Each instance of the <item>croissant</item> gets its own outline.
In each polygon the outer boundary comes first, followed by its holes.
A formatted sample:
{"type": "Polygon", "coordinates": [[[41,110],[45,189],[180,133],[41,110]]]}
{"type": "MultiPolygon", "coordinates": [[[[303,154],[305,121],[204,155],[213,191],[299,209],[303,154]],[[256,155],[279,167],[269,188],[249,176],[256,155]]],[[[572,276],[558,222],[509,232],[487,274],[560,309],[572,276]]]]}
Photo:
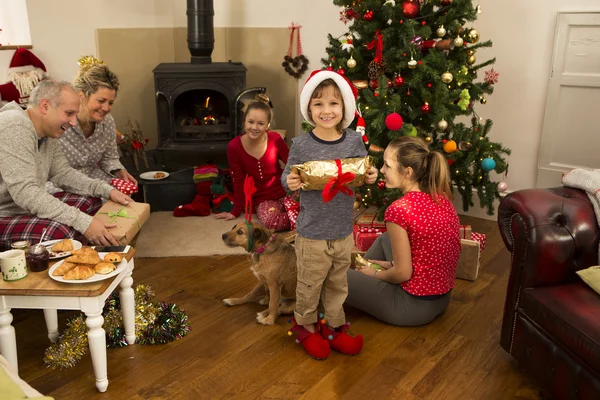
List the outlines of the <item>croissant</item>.
{"type": "Polygon", "coordinates": [[[95,274],[94,270],[90,267],[86,265],[79,265],[67,272],[63,277],[64,280],[83,280],[87,279],[95,274]]]}
{"type": "Polygon", "coordinates": [[[117,253],[112,252],[105,255],[104,260],[106,262],[117,264],[123,259],[122,255],[117,253]]]}
{"type": "Polygon", "coordinates": [[[89,247],[82,247],[81,249],[71,251],[72,255],[82,255],[93,254],[97,254],[97,253],[93,248],[89,247]]]}
{"type": "Polygon", "coordinates": [[[63,275],[77,266],[76,264],[65,261],[52,272],[53,277],[54,276],[63,276],[63,275]]]}
{"type": "Polygon", "coordinates": [[[69,239],[65,239],[61,241],[52,246],[51,251],[56,252],[68,252],[73,250],[74,249],[72,241],[69,239]]]}
{"type": "Polygon", "coordinates": [[[95,265],[99,263],[101,261],[98,254],[94,250],[94,253],[77,255],[73,255],[67,258],[66,261],[73,263],[80,264],[88,264],[95,265]]]}
{"type": "Polygon", "coordinates": [[[114,264],[107,262],[102,262],[98,264],[94,267],[94,269],[95,273],[102,274],[108,274],[115,270],[116,268],[114,264]]]}

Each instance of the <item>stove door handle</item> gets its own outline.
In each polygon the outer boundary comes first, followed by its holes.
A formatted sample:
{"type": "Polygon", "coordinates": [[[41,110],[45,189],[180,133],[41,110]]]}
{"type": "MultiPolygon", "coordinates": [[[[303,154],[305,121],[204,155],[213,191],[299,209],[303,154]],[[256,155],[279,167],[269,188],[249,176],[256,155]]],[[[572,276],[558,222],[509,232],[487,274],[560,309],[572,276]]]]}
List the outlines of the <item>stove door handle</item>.
{"type": "Polygon", "coordinates": [[[157,98],[161,95],[164,97],[166,97],[163,92],[160,91],[156,91],[156,98],[159,99],[157,98]]]}

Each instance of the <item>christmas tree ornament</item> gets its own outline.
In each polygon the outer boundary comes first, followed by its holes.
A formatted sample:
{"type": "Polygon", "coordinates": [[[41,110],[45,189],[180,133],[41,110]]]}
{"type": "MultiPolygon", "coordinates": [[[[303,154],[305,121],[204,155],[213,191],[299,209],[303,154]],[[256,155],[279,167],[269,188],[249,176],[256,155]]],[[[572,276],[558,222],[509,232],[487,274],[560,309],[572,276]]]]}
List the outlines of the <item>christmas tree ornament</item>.
{"type": "Polygon", "coordinates": [[[367,88],[369,84],[367,80],[353,80],[352,83],[357,89],[361,90],[367,88]]]}
{"type": "Polygon", "coordinates": [[[410,124],[406,124],[409,125],[410,125],[410,129],[404,134],[407,136],[412,137],[416,137],[417,135],[417,130],[415,126],[410,124]]]}
{"type": "Polygon", "coordinates": [[[466,51],[467,56],[470,56],[475,54],[475,51],[470,49],[466,51]]]}
{"type": "Polygon", "coordinates": [[[356,127],[356,131],[361,134],[362,139],[365,145],[369,145],[369,141],[368,138],[366,134],[366,124],[363,117],[359,113],[359,118],[358,118],[356,127]]]}
{"type": "Polygon", "coordinates": [[[441,25],[436,31],[437,36],[440,38],[441,38],[446,35],[447,32],[443,25],[441,25]]]}
{"type": "Polygon", "coordinates": [[[326,67],[326,70],[331,71],[333,71],[333,67],[331,63],[326,67]]]}
{"type": "Polygon", "coordinates": [[[484,105],[487,103],[487,98],[483,97],[480,99],[480,103],[484,105]]]}
{"type": "Polygon", "coordinates": [[[402,4],[403,15],[407,18],[414,18],[418,16],[419,14],[420,6],[418,0],[405,0],[402,4]]]}
{"type": "Polygon", "coordinates": [[[497,186],[497,190],[500,192],[505,192],[508,188],[507,183],[505,182],[499,182],[497,186]]]}
{"type": "Polygon", "coordinates": [[[466,151],[470,149],[472,146],[470,142],[461,141],[458,145],[458,149],[462,151],[466,151]]]}
{"type": "Polygon", "coordinates": [[[448,123],[444,118],[437,123],[437,130],[441,132],[445,132],[448,127],[448,123]]]}
{"type": "Polygon", "coordinates": [[[417,64],[417,61],[412,58],[411,59],[408,63],[408,67],[412,69],[416,68],[417,64]]]}
{"type": "Polygon", "coordinates": [[[356,67],[357,64],[355,59],[351,56],[347,63],[348,68],[352,69],[356,67]]]}
{"type": "Polygon", "coordinates": [[[471,29],[467,34],[466,38],[469,43],[473,44],[478,42],[480,38],[480,36],[479,32],[475,29],[471,29]]]}
{"type": "Polygon", "coordinates": [[[397,87],[399,87],[403,85],[404,83],[404,78],[401,76],[397,76],[394,80],[394,85],[397,87]]]}
{"type": "Polygon", "coordinates": [[[345,70],[344,72],[343,68],[340,67],[336,72],[340,75],[344,76],[345,74],[345,70]]]}
{"type": "Polygon", "coordinates": [[[464,43],[464,40],[460,36],[454,39],[454,45],[457,47],[462,47],[464,43]]]}
{"type": "Polygon", "coordinates": [[[424,139],[426,143],[431,143],[432,139],[432,137],[430,136],[426,136],[424,139]]]}
{"type": "Polygon", "coordinates": [[[481,14],[482,13],[482,9],[480,5],[478,4],[476,7],[476,12],[477,14],[481,14]]]}
{"type": "Polygon", "coordinates": [[[476,57],[473,53],[473,55],[469,56],[467,60],[467,64],[472,65],[476,62],[476,57]]]}
{"type": "Polygon", "coordinates": [[[386,182],[383,180],[379,180],[377,184],[379,190],[385,190],[386,186],[386,182]]]}
{"type": "Polygon", "coordinates": [[[494,159],[487,157],[489,158],[484,158],[481,163],[481,166],[483,170],[488,172],[492,170],[496,167],[496,163],[494,159]]]}
{"type": "Polygon", "coordinates": [[[431,110],[430,106],[427,101],[421,107],[421,111],[426,114],[428,114],[431,110]]]}
{"type": "Polygon", "coordinates": [[[446,83],[447,84],[453,81],[453,76],[448,70],[441,75],[442,82],[446,83]]]}
{"type": "Polygon", "coordinates": [[[378,90],[376,90],[373,95],[375,96],[373,97],[379,97],[380,94],[378,90]]]}
{"type": "Polygon", "coordinates": [[[377,145],[373,144],[371,144],[368,150],[375,153],[383,153],[384,151],[385,150],[381,147],[377,145]]]}
{"type": "Polygon", "coordinates": [[[489,71],[485,71],[484,74],[484,81],[489,84],[491,85],[497,83],[498,83],[499,73],[494,70],[492,67],[489,71]]]}
{"type": "Polygon", "coordinates": [[[373,11],[371,10],[369,10],[364,14],[363,19],[366,21],[371,21],[373,18],[373,11]]]}
{"type": "Polygon", "coordinates": [[[457,149],[457,145],[455,141],[453,140],[449,140],[444,143],[443,145],[443,149],[446,153],[450,154],[456,151],[457,149]]]}
{"type": "Polygon", "coordinates": [[[342,45],[342,50],[349,51],[347,52],[352,52],[354,48],[353,41],[353,36],[349,34],[350,35],[343,36],[339,39],[342,45]]]}
{"type": "Polygon", "coordinates": [[[448,6],[452,4],[452,0],[441,0],[440,3],[443,6],[448,6]]]}
{"type": "Polygon", "coordinates": [[[369,82],[369,86],[373,89],[379,88],[378,87],[378,80],[374,79],[373,79],[369,82]]]}
{"type": "Polygon", "coordinates": [[[308,70],[308,60],[302,53],[300,30],[301,26],[293,23],[289,27],[291,30],[290,37],[290,41],[287,54],[284,57],[284,61],[281,63],[285,71],[291,76],[298,79],[308,70]],[[297,32],[297,56],[292,58],[292,53],[294,37],[296,30],[297,32]]]}
{"type": "Polygon", "coordinates": [[[463,89],[460,94],[459,99],[458,106],[464,111],[469,107],[470,101],[470,94],[468,90],[469,89],[463,89]]]}
{"type": "Polygon", "coordinates": [[[386,117],[385,122],[386,126],[389,130],[396,131],[402,128],[403,122],[403,120],[400,114],[394,112],[390,114],[386,117]]]}
{"type": "Polygon", "coordinates": [[[353,205],[354,210],[359,210],[361,206],[361,202],[359,201],[355,201],[353,205]]]}
{"type": "Polygon", "coordinates": [[[389,5],[393,8],[396,4],[395,0],[386,0],[384,4],[384,6],[389,5]]]}

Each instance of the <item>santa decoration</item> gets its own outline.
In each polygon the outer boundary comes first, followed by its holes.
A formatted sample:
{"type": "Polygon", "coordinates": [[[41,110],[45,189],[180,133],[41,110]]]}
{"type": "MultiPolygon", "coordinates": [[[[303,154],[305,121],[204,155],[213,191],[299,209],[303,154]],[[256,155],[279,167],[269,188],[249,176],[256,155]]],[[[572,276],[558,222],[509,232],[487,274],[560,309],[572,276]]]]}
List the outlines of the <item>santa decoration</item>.
{"type": "Polygon", "coordinates": [[[0,85],[0,96],[2,101],[14,101],[24,106],[28,104],[29,95],[38,82],[49,77],[45,66],[40,59],[35,56],[32,52],[24,48],[18,48],[15,52],[11,60],[7,73],[7,83],[0,85]]]}

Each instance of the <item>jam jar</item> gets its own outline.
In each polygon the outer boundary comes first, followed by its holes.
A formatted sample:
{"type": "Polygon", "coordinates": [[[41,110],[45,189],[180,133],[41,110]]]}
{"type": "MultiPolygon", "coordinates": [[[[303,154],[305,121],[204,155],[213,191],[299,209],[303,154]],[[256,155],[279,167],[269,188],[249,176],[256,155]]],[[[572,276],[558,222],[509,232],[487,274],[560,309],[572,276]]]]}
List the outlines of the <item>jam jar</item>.
{"type": "Polygon", "coordinates": [[[48,269],[49,263],[49,257],[50,255],[47,249],[43,245],[36,245],[30,246],[26,254],[27,268],[28,266],[29,271],[35,272],[39,272],[44,271],[48,269]]]}
{"type": "Polygon", "coordinates": [[[14,242],[11,244],[11,248],[14,249],[18,250],[22,250],[26,252],[30,246],[31,245],[29,241],[25,240],[20,241],[14,242]]]}

